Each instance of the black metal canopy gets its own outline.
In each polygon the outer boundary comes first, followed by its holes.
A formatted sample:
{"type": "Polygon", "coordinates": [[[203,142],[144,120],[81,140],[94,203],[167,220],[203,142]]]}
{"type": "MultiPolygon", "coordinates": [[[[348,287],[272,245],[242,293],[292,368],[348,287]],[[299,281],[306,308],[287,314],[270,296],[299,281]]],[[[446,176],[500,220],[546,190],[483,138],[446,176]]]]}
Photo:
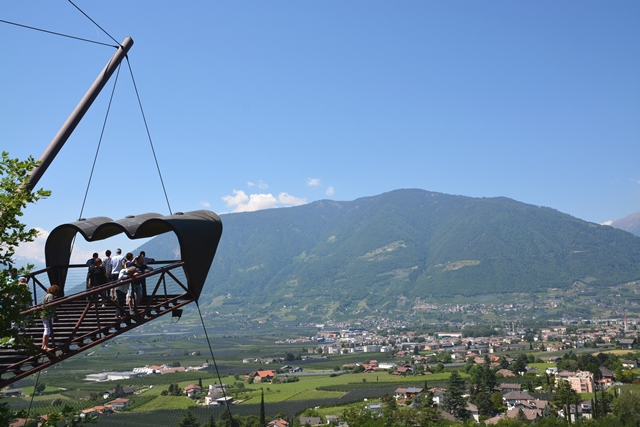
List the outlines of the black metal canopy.
{"type": "Polygon", "coordinates": [[[177,237],[189,290],[198,299],[215,255],[222,232],[222,223],[218,215],[208,210],[198,210],[166,216],[155,213],[149,213],[131,216],[115,221],[107,217],[95,217],[61,225],[52,230],[45,244],[45,255],[50,283],[56,283],[64,291],[73,240],[77,233],[81,234],[87,242],[100,241],[124,233],[131,239],[147,238],[173,231],[177,237]]]}

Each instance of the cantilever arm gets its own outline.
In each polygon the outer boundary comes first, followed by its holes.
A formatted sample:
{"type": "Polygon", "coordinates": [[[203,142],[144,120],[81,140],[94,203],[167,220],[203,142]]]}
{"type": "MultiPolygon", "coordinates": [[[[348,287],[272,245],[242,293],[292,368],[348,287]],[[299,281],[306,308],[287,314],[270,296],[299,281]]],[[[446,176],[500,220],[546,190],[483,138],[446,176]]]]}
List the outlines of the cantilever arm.
{"type": "Polygon", "coordinates": [[[38,182],[62,147],[66,142],[92,104],[127,54],[130,49],[133,45],[133,40],[128,36],[119,47],[116,52],[99,75],[58,132],[40,158],[40,165],[31,172],[27,189],[31,191],[35,188],[38,182]]]}

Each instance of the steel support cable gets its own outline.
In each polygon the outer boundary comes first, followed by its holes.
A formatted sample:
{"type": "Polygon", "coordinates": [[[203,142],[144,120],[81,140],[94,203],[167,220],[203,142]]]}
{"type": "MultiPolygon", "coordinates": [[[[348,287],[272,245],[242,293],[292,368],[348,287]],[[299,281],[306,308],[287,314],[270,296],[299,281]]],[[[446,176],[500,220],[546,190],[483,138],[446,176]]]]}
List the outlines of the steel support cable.
{"type": "Polygon", "coordinates": [[[87,42],[105,46],[116,48],[116,49],[120,47],[119,43],[116,42],[116,45],[113,45],[105,43],[92,40],[69,35],[39,28],[13,22],[0,19],[0,22],[24,28],[42,32],[50,34],[87,42]]]}
{"type": "Polygon", "coordinates": [[[102,128],[92,166],[83,201],[80,213],[78,219],[79,221],[82,217],[88,194],[99,152],[100,148],[107,122],[109,114],[118,80],[120,68],[119,66],[116,74],[111,94],[109,101],[102,128]]]}
{"type": "Polygon", "coordinates": [[[199,305],[198,300],[195,301],[201,321],[205,334],[205,335],[210,352],[216,373],[221,386],[222,392],[226,407],[230,415],[231,413],[230,406],[226,394],[225,387],[223,386],[221,378],[213,352],[212,347],[210,342],[205,324],[203,318],[199,305]]]}
{"type": "Polygon", "coordinates": [[[36,391],[39,381],[39,379],[41,371],[38,371],[37,374],[34,386],[34,389],[32,393],[31,392],[31,397],[28,408],[26,413],[25,420],[28,420],[36,391]]]}
{"type": "Polygon", "coordinates": [[[169,210],[169,214],[172,215],[172,210],[169,201],[166,189],[153,144],[148,125],[135,80],[130,62],[127,54],[126,59],[129,69],[133,85],[136,95],[143,120],[153,156],[159,176],[161,184],[169,210]]]}
{"type": "Polygon", "coordinates": [[[68,0],[69,2],[88,19],[102,31],[110,38],[119,46],[120,46],[118,42],[105,30],[90,17],[81,9],[70,0],[68,0]]]}

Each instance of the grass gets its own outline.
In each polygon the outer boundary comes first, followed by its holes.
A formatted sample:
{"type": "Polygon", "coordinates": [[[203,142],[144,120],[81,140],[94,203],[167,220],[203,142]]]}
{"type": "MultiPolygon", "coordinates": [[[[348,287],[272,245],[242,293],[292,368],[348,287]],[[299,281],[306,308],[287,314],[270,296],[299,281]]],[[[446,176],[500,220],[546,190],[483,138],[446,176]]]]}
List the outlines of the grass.
{"type": "Polygon", "coordinates": [[[557,365],[554,363],[530,363],[527,365],[537,370],[537,374],[543,375],[548,367],[554,367],[557,365]]]}
{"type": "MultiPolygon", "coordinates": [[[[355,389],[367,384],[379,386],[386,384],[398,384],[396,383],[423,385],[425,381],[444,381],[449,377],[450,373],[444,373],[421,376],[398,377],[385,372],[380,374],[363,373],[334,376],[326,375],[300,376],[299,381],[279,384],[263,383],[245,384],[244,388],[229,390],[241,390],[237,393],[232,391],[228,394],[241,401],[240,405],[247,404],[256,404],[260,402],[261,391],[264,390],[264,397],[265,403],[278,403],[290,401],[298,401],[318,399],[334,399],[342,397],[346,392],[318,390],[319,387],[338,385],[353,385],[355,389]]],[[[142,412],[160,409],[184,409],[196,406],[195,401],[186,397],[161,396],[162,391],[167,389],[169,385],[163,385],[144,390],[140,396],[151,397],[149,401],[135,408],[131,412],[142,412]]],[[[230,376],[222,380],[229,388],[236,381],[230,376]]],[[[209,384],[213,384],[214,380],[203,380],[203,398],[209,384]]],[[[194,383],[193,380],[176,382],[181,388],[194,383]]]]}
{"type": "Polygon", "coordinates": [[[195,402],[195,401],[186,397],[158,396],[155,398],[131,411],[132,412],[147,412],[162,409],[186,409],[199,406],[195,402]]]}

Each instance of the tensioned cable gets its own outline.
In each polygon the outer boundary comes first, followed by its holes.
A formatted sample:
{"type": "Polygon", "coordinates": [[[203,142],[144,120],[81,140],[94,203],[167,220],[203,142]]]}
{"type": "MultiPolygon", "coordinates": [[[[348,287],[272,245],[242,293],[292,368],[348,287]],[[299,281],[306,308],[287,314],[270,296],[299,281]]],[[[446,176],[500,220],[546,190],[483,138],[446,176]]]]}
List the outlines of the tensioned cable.
{"type": "Polygon", "coordinates": [[[205,335],[210,352],[217,376],[220,383],[227,410],[231,413],[229,403],[226,394],[225,387],[223,387],[222,381],[220,375],[210,341],[208,335],[206,327],[203,318],[199,305],[198,300],[195,301],[201,321],[205,334],[205,335]]]}
{"type": "Polygon", "coordinates": [[[170,215],[172,215],[172,212],[161,172],[153,144],[149,129],[144,112],[139,94],[133,73],[127,54],[127,56],[125,56],[130,73],[136,95],[141,113],[151,148],[156,166],[159,176],[162,187],[168,207],[170,215]]]}
{"type": "Polygon", "coordinates": [[[90,17],[81,9],[70,0],[68,0],[69,2],[88,19],[102,31],[110,38],[119,46],[119,43],[105,30],[90,17]]]}
{"type": "Polygon", "coordinates": [[[120,44],[116,42],[116,45],[112,45],[105,43],[92,40],[55,32],[35,27],[28,26],[26,25],[0,19],[0,22],[20,27],[42,32],[69,38],[73,39],[87,42],[101,45],[115,48],[119,48],[120,44]]]}
{"type": "Polygon", "coordinates": [[[35,394],[37,386],[38,386],[40,374],[42,372],[38,370],[34,386],[34,389],[31,395],[31,397],[29,405],[27,409],[27,413],[26,414],[25,419],[28,419],[30,414],[30,409],[31,409],[35,394]]]}
{"type": "Polygon", "coordinates": [[[112,90],[104,120],[101,132],[93,162],[90,174],[81,209],[78,219],[81,220],[84,209],[93,175],[99,152],[101,144],[104,134],[109,114],[118,80],[120,68],[120,66],[118,66],[112,90]]]}

